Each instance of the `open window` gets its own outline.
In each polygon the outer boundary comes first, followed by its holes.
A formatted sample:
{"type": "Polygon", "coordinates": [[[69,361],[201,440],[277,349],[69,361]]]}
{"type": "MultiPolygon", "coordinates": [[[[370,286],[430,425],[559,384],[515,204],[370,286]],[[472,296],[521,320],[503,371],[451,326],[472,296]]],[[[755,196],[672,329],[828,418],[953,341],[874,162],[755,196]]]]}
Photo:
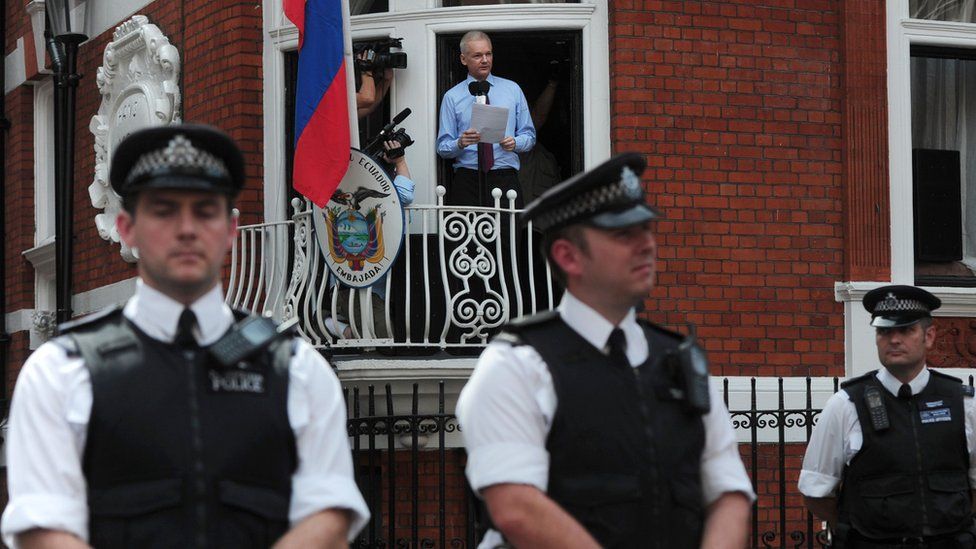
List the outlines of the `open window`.
{"type": "Polygon", "coordinates": [[[915,282],[920,285],[935,286],[976,286],[976,50],[958,49],[927,46],[913,46],[911,58],[912,125],[915,282]]]}
{"type": "MultiPolygon", "coordinates": [[[[493,74],[517,82],[525,95],[534,119],[543,121],[537,128],[538,139],[535,150],[520,156],[521,167],[519,176],[527,203],[555,182],[562,181],[583,169],[583,109],[582,39],[580,31],[519,31],[515,32],[490,31],[493,53],[493,74]],[[546,89],[553,99],[547,110],[544,106],[546,89]]],[[[452,87],[467,77],[466,69],[459,61],[460,52],[459,43],[463,33],[439,34],[437,40],[437,81],[438,113],[443,95],[452,87]]],[[[438,181],[450,184],[453,176],[452,161],[442,160],[438,167],[438,181]]]]}

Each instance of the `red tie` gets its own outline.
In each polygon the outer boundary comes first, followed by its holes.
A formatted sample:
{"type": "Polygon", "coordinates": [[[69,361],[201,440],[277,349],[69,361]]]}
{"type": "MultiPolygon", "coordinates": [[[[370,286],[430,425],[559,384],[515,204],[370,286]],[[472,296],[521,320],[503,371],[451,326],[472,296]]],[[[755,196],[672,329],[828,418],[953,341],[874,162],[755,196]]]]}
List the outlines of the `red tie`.
{"type": "MultiPolygon", "coordinates": [[[[492,169],[494,160],[493,151],[493,145],[490,143],[478,143],[478,157],[480,166],[486,173],[492,169]]],[[[485,96],[486,104],[491,104],[487,94],[485,96]]]]}

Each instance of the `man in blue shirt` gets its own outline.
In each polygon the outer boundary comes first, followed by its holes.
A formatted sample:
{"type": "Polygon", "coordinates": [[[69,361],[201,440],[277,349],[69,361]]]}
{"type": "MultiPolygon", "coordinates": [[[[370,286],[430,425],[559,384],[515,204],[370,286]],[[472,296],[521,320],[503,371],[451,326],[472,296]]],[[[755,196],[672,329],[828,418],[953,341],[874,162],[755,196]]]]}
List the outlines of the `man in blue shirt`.
{"type": "Polygon", "coordinates": [[[468,69],[468,77],[447,92],[441,102],[437,153],[444,159],[454,159],[454,178],[447,191],[446,202],[455,205],[492,206],[491,188],[499,188],[504,192],[513,189],[518,192],[517,207],[523,207],[522,192],[518,179],[519,159],[517,154],[529,151],[536,143],[536,135],[525,96],[519,86],[514,82],[491,74],[493,58],[490,38],[482,31],[468,31],[460,41],[460,61],[468,69]],[[490,86],[487,96],[488,104],[509,108],[505,137],[497,144],[480,143],[480,134],[470,126],[472,104],[476,101],[469,89],[469,83],[487,81],[490,86]],[[486,186],[478,196],[478,173],[479,155],[486,173],[486,186]]]}

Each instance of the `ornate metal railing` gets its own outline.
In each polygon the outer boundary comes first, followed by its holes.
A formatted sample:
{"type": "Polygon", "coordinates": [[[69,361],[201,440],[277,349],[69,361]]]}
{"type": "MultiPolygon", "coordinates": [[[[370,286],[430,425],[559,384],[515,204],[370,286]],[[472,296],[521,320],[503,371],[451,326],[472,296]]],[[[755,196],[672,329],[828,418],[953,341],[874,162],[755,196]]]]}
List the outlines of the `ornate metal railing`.
{"type": "MultiPolygon", "coordinates": [[[[374,516],[356,541],[354,547],[401,547],[446,548],[476,547],[485,527],[484,517],[462,474],[465,460],[455,416],[446,410],[444,382],[432,381],[423,386],[414,383],[408,395],[395,395],[390,385],[346,388],[348,427],[359,486],[374,516]]],[[[758,494],[752,515],[750,548],[828,548],[824,526],[805,510],[796,486],[801,458],[831,383],[823,378],[813,388],[809,377],[801,389],[801,378],[776,379],[776,389],[757,388],[757,379],[749,380],[747,389],[723,379],[723,395],[729,404],[731,419],[741,442],[738,448],[758,494]]],[[[831,384],[836,391],[838,381],[835,377],[831,384]]]]}
{"type": "Polygon", "coordinates": [[[317,348],[330,346],[333,350],[393,347],[422,349],[481,347],[508,319],[552,308],[558,296],[547,264],[536,251],[537,238],[530,227],[518,226],[514,191],[503,197],[496,188],[494,207],[460,207],[443,204],[444,187],[437,187],[437,204],[405,207],[407,232],[403,247],[382,289],[342,291],[329,272],[313,230],[316,209],[297,199],[292,202],[294,213],[291,221],[243,226],[232,250],[226,299],[230,304],[282,318],[299,317],[298,331],[317,348]],[[374,315],[373,300],[378,304],[374,315]]]}

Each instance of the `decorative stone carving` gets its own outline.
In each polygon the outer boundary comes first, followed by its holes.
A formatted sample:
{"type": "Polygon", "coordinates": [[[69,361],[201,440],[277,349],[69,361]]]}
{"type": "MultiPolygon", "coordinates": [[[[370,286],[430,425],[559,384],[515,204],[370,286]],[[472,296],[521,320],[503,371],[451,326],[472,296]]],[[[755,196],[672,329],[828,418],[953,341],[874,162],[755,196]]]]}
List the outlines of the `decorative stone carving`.
{"type": "Polygon", "coordinates": [[[146,16],[136,15],[116,28],[113,38],[104,51],[102,66],[98,68],[96,82],[103,99],[98,112],[91,120],[90,129],[94,136],[95,167],[94,180],[88,189],[93,207],[104,211],[95,216],[95,223],[101,238],[122,244],[121,253],[126,261],[135,262],[138,253],[121,242],[114,222],[121,207],[121,201],[110,185],[108,176],[112,151],[122,139],[138,129],[180,122],[181,116],[181,99],[179,87],[180,59],[178,51],[156,25],[151,24],[146,16]]]}
{"type": "Polygon", "coordinates": [[[32,315],[33,331],[38,335],[42,342],[51,338],[54,334],[57,323],[56,316],[54,311],[49,311],[35,310],[32,315]]]}
{"type": "Polygon", "coordinates": [[[957,318],[939,317],[935,319],[936,333],[936,339],[933,349],[928,353],[926,358],[928,365],[941,368],[976,368],[976,318],[957,318]]]}

